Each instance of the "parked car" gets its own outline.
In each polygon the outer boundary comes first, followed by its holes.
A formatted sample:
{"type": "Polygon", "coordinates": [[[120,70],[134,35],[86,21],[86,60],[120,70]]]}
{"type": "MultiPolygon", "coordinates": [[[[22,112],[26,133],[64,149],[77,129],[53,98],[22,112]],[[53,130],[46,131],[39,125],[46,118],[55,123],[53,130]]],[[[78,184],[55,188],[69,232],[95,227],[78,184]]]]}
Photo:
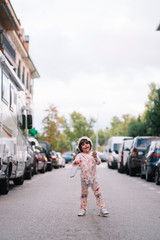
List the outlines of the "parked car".
{"type": "Polygon", "coordinates": [[[153,140],[158,139],[157,137],[153,137],[139,136],[134,138],[132,144],[127,160],[127,164],[130,177],[131,176],[135,176],[136,174],[141,172],[141,161],[143,157],[148,146],[153,140]]]}
{"type": "Polygon", "coordinates": [[[35,155],[34,161],[35,167],[34,165],[35,169],[36,174],[38,171],[42,173],[45,173],[47,167],[47,163],[48,161],[46,156],[38,141],[36,141],[38,140],[32,137],[31,137],[27,139],[29,140],[27,141],[29,141],[31,145],[35,155]]]}
{"type": "Polygon", "coordinates": [[[56,152],[57,156],[59,160],[59,167],[65,167],[65,159],[63,158],[61,153],[60,152],[56,152]]]}
{"type": "Polygon", "coordinates": [[[111,137],[108,141],[108,146],[107,144],[108,150],[108,167],[111,168],[117,168],[117,162],[120,157],[120,152],[122,148],[123,139],[126,137],[123,136],[113,136],[115,137],[111,137]]]}
{"type": "Polygon", "coordinates": [[[102,154],[104,153],[100,152],[97,152],[97,154],[101,161],[102,161],[102,154]]]}
{"type": "Polygon", "coordinates": [[[133,143],[133,138],[124,138],[123,142],[122,147],[120,158],[118,158],[117,163],[117,168],[118,172],[122,173],[128,171],[127,162],[127,158],[131,147],[132,141],[133,143]]]}
{"type": "Polygon", "coordinates": [[[59,168],[60,164],[59,165],[59,160],[58,156],[56,152],[52,150],[50,153],[50,157],[52,162],[53,167],[55,168],[59,168]]]}
{"type": "Polygon", "coordinates": [[[158,141],[152,141],[148,146],[146,150],[145,154],[142,159],[141,162],[141,178],[146,178],[146,181],[151,181],[155,176],[156,164],[160,158],[160,140],[156,140],[158,141]]]}
{"type": "Polygon", "coordinates": [[[69,152],[65,152],[62,156],[64,158],[67,164],[68,163],[73,161],[73,151],[67,151],[69,152]]]}
{"type": "Polygon", "coordinates": [[[159,159],[156,164],[155,173],[155,181],[157,185],[160,185],[160,159],[159,159]]]}
{"type": "Polygon", "coordinates": [[[33,168],[34,164],[34,153],[32,149],[30,144],[29,143],[28,141],[27,150],[27,157],[25,165],[25,179],[31,179],[33,175],[34,167],[33,168]]]}
{"type": "Polygon", "coordinates": [[[103,162],[107,162],[108,160],[109,153],[107,149],[104,151],[103,152],[101,158],[102,163],[103,162]]]}
{"type": "Polygon", "coordinates": [[[41,173],[45,173],[47,168],[47,163],[48,161],[46,156],[45,153],[41,152],[39,154],[38,169],[38,171],[41,173]]]}
{"type": "Polygon", "coordinates": [[[52,170],[54,163],[53,164],[53,159],[51,153],[50,144],[46,141],[39,141],[39,143],[42,148],[44,153],[45,153],[48,160],[47,163],[47,170],[50,171],[52,170]]]}

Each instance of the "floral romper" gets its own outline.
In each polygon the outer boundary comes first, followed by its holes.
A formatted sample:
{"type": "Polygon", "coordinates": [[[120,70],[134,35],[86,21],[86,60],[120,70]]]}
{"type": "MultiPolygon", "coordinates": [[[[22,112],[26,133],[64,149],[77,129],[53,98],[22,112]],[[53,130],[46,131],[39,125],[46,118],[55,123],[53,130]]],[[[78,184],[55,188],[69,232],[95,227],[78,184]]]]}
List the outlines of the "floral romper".
{"type": "Polygon", "coordinates": [[[79,153],[76,157],[75,161],[80,162],[82,163],[80,164],[81,170],[81,209],[87,210],[87,203],[88,189],[90,186],[93,191],[96,198],[96,204],[101,208],[99,209],[105,208],[105,204],[100,190],[100,185],[97,178],[96,173],[96,165],[99,165],[101,162],[99,158],[95,158],[92,156],[92,152],[88,152],[90,153],[79,153]]]}

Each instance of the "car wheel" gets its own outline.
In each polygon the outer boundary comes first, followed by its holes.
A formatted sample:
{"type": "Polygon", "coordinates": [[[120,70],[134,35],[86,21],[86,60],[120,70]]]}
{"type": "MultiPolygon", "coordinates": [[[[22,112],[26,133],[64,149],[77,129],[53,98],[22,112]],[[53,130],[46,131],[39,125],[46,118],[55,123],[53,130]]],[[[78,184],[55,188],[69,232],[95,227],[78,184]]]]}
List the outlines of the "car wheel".
{"type": "Polygon", "coordinates": [[[147,168],[146,171],[146,181],[150,182],[152,179],[151,175],[149,174],[147,168]]]}
{"type": "Polygon", "coordinates": [[[50,171],[52,171],[53,167],[51,163],[50,165],[47,166],[47,170],[50,171]]]}
{"type": "Polygon", "coordinates": [[[35,175],[38,174],[38,164],[37,161],[34,167],[34,173],[35,175]]]}
{"type": "Polygon", "coordinates": [[[45,173],[46,169],[46,166],[45,163],[43,167],[41,171],[40,169],[40,173],[45,173]]]}
{"type": "Polygon", "coordinates": [[[29,179],[28,180],[32,178],[32,170],[30,166],[29,172],[26,172],[25,175],[25,179],[29,179]]]}
{"type": "Polygon", "coordinates": [[[14,184],[17,185],[23,185],[24,181],[24,175],[18,178],[13,179],[14,184]]]}
{"type": "Polygon", "coordinates": [[[7,169],[6,178],[5,179],[0,181],[0,194],[8,194],[9,190],[9,178],[8,167],[7,169]]]}
{"type": "Polygon", "coordinates": [[[155,174],[155,179],[156,185],[160,185],[160,175],[158,169],[156,169],[155,174]]]}
{"type": "Polygon", "coordinates": [[[145,179],[145,175],[144,174],[140,174],[141,179],[145,179]]]}
{"type": "Polygon", "coordinates": [[[133,168],[129,168],[129,175],[131,176],[135,176],[135,170],[133,168]]]}

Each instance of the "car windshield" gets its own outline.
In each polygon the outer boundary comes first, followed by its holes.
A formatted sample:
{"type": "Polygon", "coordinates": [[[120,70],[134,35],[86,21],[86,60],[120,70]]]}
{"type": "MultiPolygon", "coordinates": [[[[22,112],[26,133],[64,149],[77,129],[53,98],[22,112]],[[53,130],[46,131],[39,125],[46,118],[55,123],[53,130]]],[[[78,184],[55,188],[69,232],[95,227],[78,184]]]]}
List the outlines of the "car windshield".
{"type": "Polygon", "coordinates": [[[137,147],[147,147],[150,143],[150,142],[154,140],[152,138],[148,139],[147,138],[145,139],[138,139],[137,143],[137,147]]]}

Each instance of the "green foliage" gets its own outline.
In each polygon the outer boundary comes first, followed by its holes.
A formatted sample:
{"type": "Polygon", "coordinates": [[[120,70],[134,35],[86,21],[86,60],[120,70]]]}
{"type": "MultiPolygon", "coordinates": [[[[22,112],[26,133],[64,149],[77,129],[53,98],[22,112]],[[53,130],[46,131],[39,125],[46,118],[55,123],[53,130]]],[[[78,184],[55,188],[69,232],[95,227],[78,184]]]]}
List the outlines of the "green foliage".
{"type": "Polygon", "coordinates": [[[135,137],[138,136],[145,136],[147,135],[146,122],[141,121],[141,119],[139,116],[138,119],[135,118],[130,121],[128,125],[127,134],[129,136],[135,137]]]}
{"type": "Polygon", "coordinates": [[[50,105],[48,109],[44,110],[47,112],[47,116],[44,118],[42,122],[44,126],[43,128],[43,132],[41,136],[41,140],[46,141],[48,141],[51,145],[51,149],[58,151],[60,151],[63,145],[64,145],[65,148],[65,141],[66,139],[64,135],[63,135],[61,130],[62,130],[64,122],[64,120],[63,118],[58,116],[58,112],[56,107],[54,105],[50,105]],[[61,141],[61,145],[60,143],[61,141]]]}
{"type": "Polygon", "coordinates": [[[88,120],[90,121],[87,121],[87,120],[82,114],[75,111],[74,112],[70,114],[70,123],[68,124],[66,120],[64,126],[65,130],[63,132],[65,135],[70,144],[70,148],[71,146],[71,142],[73,141],[77,141],[80,137],[85,136],[87,136],[91,138],[94,136],[93,124],[94,126],[95,120],[92,118],[88,120]]]}
{"type": "Polygon", "coordinates": [[[153,100],[151,109],[146,112],[147,131],[148,135],[156,136],[160,136],[160,89],[157,89],[156,92],[157,93],[155,99],[153,100]]]}

